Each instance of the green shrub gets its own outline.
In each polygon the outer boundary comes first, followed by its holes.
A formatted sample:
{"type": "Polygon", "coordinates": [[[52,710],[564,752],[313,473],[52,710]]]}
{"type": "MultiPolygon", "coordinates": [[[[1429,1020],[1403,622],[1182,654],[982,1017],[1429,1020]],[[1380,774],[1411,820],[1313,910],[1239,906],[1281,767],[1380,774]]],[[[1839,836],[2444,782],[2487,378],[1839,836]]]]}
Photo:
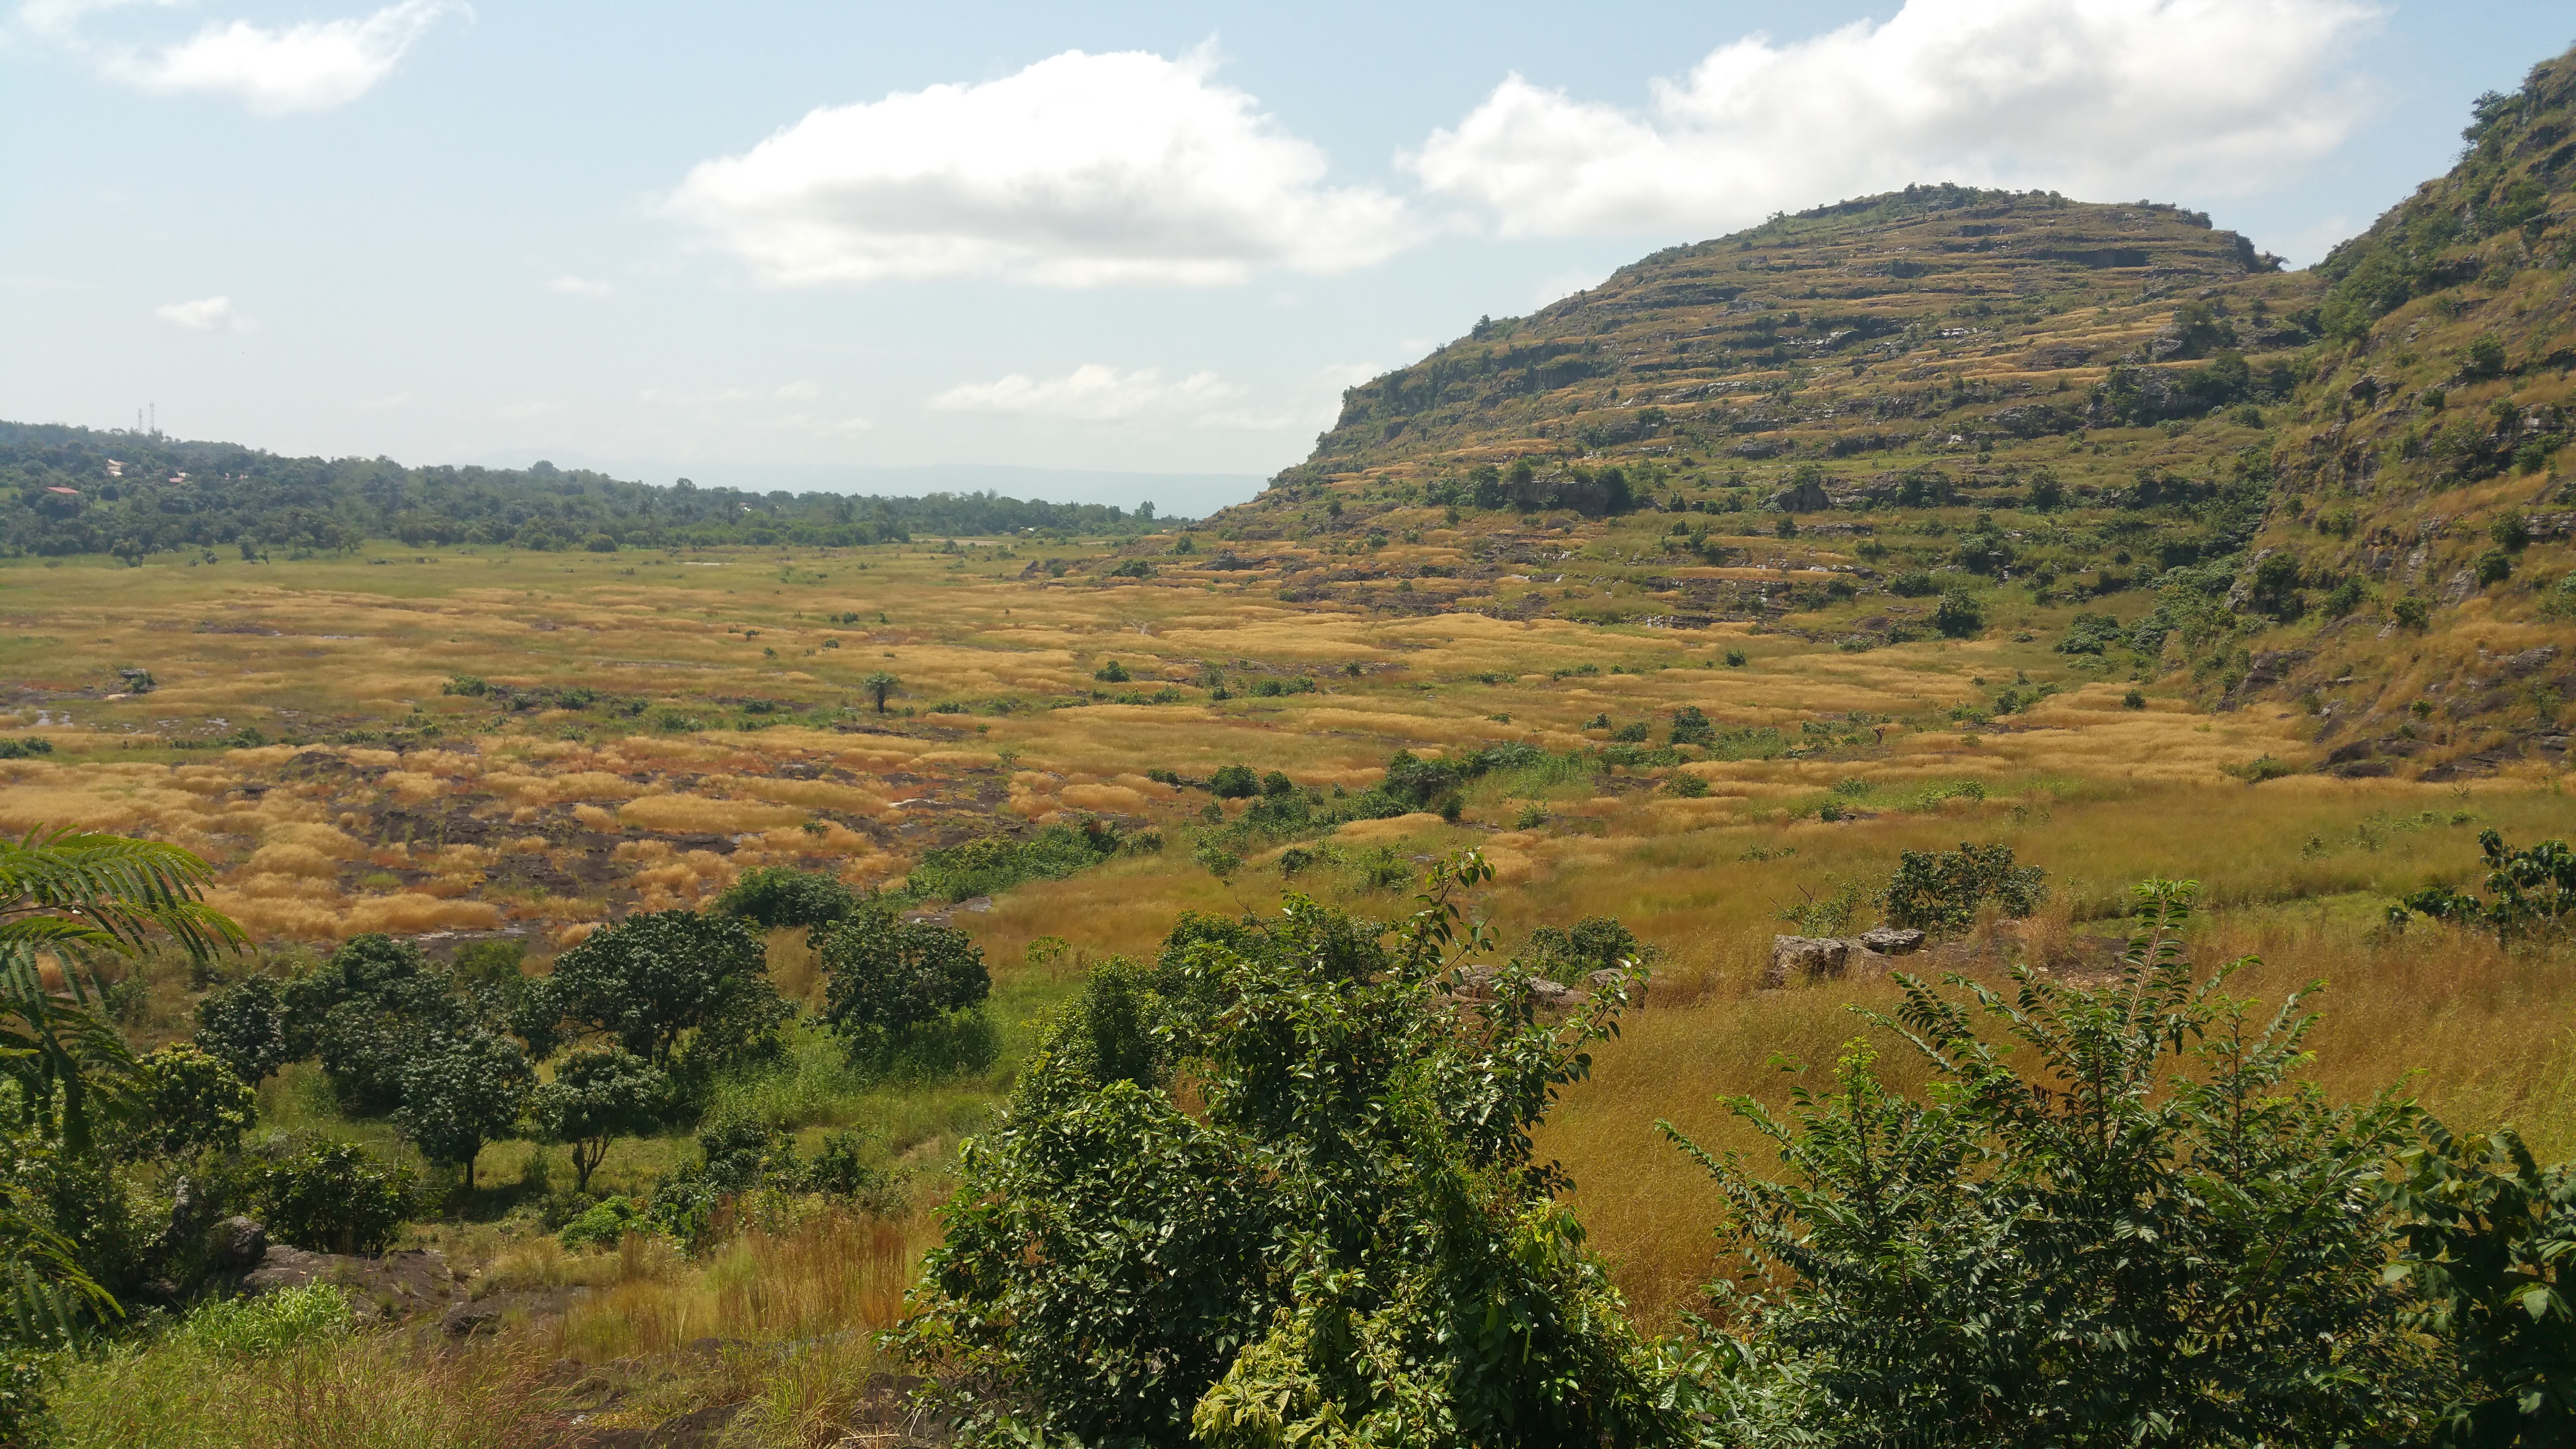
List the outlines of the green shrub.
{"type": "Polygon", "coordinates": [[[1218,799],[1251,798],[1261,793],[1257,774],[1247,765],[1235,763],[1218,768],[1211,776],[1208,787],[1218,799]]]}
{"type": "Polygon", "coordinates": [[[2122,642],[2126,632],[2117,619],[2109,615],[2079,613],[2071,623],[2064,637],[2054,648],[2060,653],[2100,655],[2109,647],[2122,642]]]}
{"type": "Polygon", "coordinates": [[[612,1197],[600,1201],[571,1219],[557,1232],[558,1239],[566,1248],[591,1247],[616,1247],[630,1232],[649,1232],[654,1228],[641,1200],[622,1197],[612,1197]]]}
{"type": "Polygon", "coordinates": [[[1724,662],[1727,668],[1741,668],[1747,664],[1749,658],[1745,650],[1730,648],[1724,652],[1724,662]]]}
{"type": "Polygon", "coordinates": [[[2392,615],[2397,625],[2406,629],[2422,630],[2428,627],[2430,610],[2427,601],[2417,596],[2407,596],[2396,601],[2392,608],[2392,615]]]}
{"type": "Polygon", "coordinates": [[[998,894],[1027,880],[1064,878],[1114,857],[1125,846],[1125,838],[1106,822],[1088,818],[1078,827],[1060,823],[1047,826],[1025,840],[997,834],[926,852],[906,878],[906,890],[923,899],[956,901],[998,894]]]}
{"type": "Polygon", "coordinates": [[[873,902],[823,936],[816,949],[827,980],[823,1018],[849,1042],[853,1058],[884,1059],[907,1044],[981,1006],[990,994],[990,976],[980,948],[961,930],[930,922],[901,920],[889,904],[873,902]]]}
{"type": "Polygon", "coordinates": [[[1710,792],[1709,784],[1702,776],[1685,772],[1677,772],[1664,778],[1662,786],[1664,792],[1676,798],[1687,799],[1705,798],[1710,792]]]}
{"type": "Polygon", "coordinates": [[[1669,742],[1675,746],[1688,745],[1706,746],[1715,743],[1717,733],[1714,725],[1697,706],[1683,705],[1675,713],[1670,726],[1669,742]]]}
{"type": "Polygon", "coordinates": [[[413,1178],[409,1170],[377,1163],[362,1148],[346,1144],[325,1144],[266,1167],[258,1176],[255,1191],[261,1208],[259,1217],[274,1241],[311,1250],[367,1254],[382,1252],[413,1209],[413,1178]]]}
{"type": "Polygon", "coordinates": [[[354,1315],[345,1292],[334,1284],[314,1282],[244,1299],[219,1299],[204,1303],[189,1312],[176,1329],[176,1336],[190,1345],[215,1354],[245,1358],[267,1357],[307,1343],[338,1337],[349,1331],[354,1315]]]}
{"type": "Polygon", "coordinates": [[[859,896],[836,877],[824,872],[799,870],[789,867],[759,867],[745,873],[717,897],[709,908],[715,913],[746,920],[764,930],[825,927],[846,917],[855,907],[859,896]]]}
{"type": "Polygon", "coordinates": [[[2000,844],[1982,847],[1963,842],[1956,852],[1902,851],[1898,867],[1880,898],[1890,925],[1936,932],[1957,931],[1972,923],[1981,904],[1991,901],[2005,916],[2022,917],[2031,914],[2045,898],[2044,871],[2036,866],[2016,866],[2011,848],[2000,844]]]}
{"type": "MultiPolygon", "coordinates": [[[[2394,1098],[2335,1108],[2303,1080],[2309,1024],[2295,995],[2270,1022],[2224,992],[2232,966],[2200,985],[2177,940],[2191,887],[2162,881],[2140,889],[2141,929],[2109,986],[2070,986],[2016,968],[2017,991],[1908,981],[1896,1015],[1867,1014],[1908,1058],[1908,1071],[1882,1076],[1869,1043],[1850,1043],[1827,1086],[1793,1088],[1784,1114],[1740,1097],[1729,1108],[1779,1148],[1779,1166],[1718,1158],[1658,1124],[1716,1178],[1728,1215],[1721,1234],[1762,1272],[1712,1290],[1738,1320],[1759,1324],[1762,1372],[1733,1375],[1726,1407],[1738,1415],[1781,1396],[1801,1406],[1799,1432],[1775,1442],[2137,1445],[2408,1442],[2414,1386],[2439,1381],[2440,1362],[2404,1320],[2405,1298],[2383,1273],[2397,1243],[2379,1203],[2389,1151],[2403,1139],[2410,1111],[2394,1098]],[[1889,1083],[1929,1076],[1931,1086],[1911,1096],[1889,1083]]],[[[1763,1442],[1771,1438],[1718,1424],[1709,1442],[1763,1442]]]]}
{"type": "Polygon", "coordinates": [[[1962,590],[1953,589],[1943,594],[1931,617],[1932,626],[1945,637],[1970,638],[1981,634],[1986,626],[1985,613],[1976,598],[1962,590]]]}

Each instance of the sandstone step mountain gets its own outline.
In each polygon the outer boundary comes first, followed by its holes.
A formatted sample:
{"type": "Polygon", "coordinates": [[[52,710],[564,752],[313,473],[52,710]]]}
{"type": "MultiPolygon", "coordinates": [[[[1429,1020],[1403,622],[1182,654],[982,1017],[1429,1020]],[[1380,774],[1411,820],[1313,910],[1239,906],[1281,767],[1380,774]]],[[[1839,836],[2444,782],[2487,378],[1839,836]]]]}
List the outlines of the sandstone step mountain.
{"type": "Polygon", "coordinates": [[[2576,677],[2576,598],[2567,581],[2576,498],[2562,469],[2576,276],[2574,59],[2537,66],[2520,92],[2480,100],[2461,162],[2314,269],[2290,272],[2247,239],[2181,207],[1932,185],[1815,208],[1725,237],[1659,252],[1527,317],[1486,319],[1419,362],[1347,390],[1338,422],[1257,498],[1116,567],[1176,584],[1263,583],[1294,604],[1692,627],[1731,621],[1849,650],[2001,629],[2060,632],[2069,658],[2220,707],[2292,703],[2316,719],[2318,768],[2444,777],[2565,750],[2561,719],[2576,677]]]}

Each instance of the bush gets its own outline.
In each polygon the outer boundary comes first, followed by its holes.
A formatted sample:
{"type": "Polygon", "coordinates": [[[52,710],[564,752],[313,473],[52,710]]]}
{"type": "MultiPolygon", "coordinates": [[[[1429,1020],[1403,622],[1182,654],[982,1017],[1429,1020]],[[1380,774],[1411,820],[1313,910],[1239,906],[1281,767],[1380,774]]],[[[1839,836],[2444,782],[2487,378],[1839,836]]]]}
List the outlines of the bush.
{"type": "Polygon", "coordinates": [[[1078,828],[1060,823],[1047,826],[1026,840],[996,834],[925,853],[906,879],[906,890],[928,899],[955,901],[997,894],[1030,879],[1061,879],[1109,859],[1122,849],[1126,839],[1108,823],[1090,818],[1078,828]]]}
{"type": "Polygon", "coordinates": [[[1130,682],[1132,675],[1119,661],[1112,659],[1093,675],[1094,679],[1101,682],[1120,683],[1130,682]]]}
{"type": "Polygon", "coordinates": [[[1676,746],[1687,745],[1708,746],[1716,741],[1716,730],[1714,725],[1697,706],[1685,705],[1676,711],[1670,726],[1670,743],[1676,746]]]}
{"type": "Polygon", "coordinates": [[[1901,851],[1899,864],[1880,899],[1890,925],[1936,932],[1954,932],[1970,925],[1982,903],[1992,901],[2006,917],[2024,917],[2034,912],[2045,898],[2044,871],[2036,866],[2016,866],[2011,848],[2002,844],[1980,847],[1963,842],[1958,850],[1949,852],[1901,851]]]}
{"type": "Polygon", "coordinates": [[[602,1160],[611,1141],[620,1136],[640,1136],[656,1128],[667,1108],[670,1085],[667,1077],[642,1059],[613,1046],[596,1046],[574,1051],[558,1065],[553,1079],[534,1088],[529,1099],[530,1114],[542,1140],[567,1145],[577,1174],[576,1191],[586,1193],[589,1178],[602,1160]]]}
{"type": "Polygon", "coordinates": [[[183,1158],[201,1151],[232,1152],[256,1116],[256,1094],[222,1060],[192,1045],[169,1045],[144,1056],[136,1064],[134,1087],[135,1105],[125,1132],[127,1150],[135,1155],[183,1158]]]}
{"type": "Polygon", "coordinates": [[[1515,960],[1538,974],[1570,985],[1581,981],[1593,972],[1643,964],[1649,952],[1630,929],[1614,917],[1587,917],[1568,929],[1544,925],[1532,929],[1515,960]]]}
{"type": "Polygon", "coordinates": [[[745,920],[764,930],[825,927],[846,917],[855,907],[859,896],[832,874],[784,867],[759,867],[745,873],[715,899],[710,908],[714,913],[745,920]]]}
{"type": "Polygon", "coordinates": [[[1931,617],[1931,623],[1944,637],[1969,638],[1981,634],[1986,626],[1985,616],[1981,605],[1973,596],[1961,590],[1954,589],[1943,594],[1931,617]]]}
{"type": "Polygon", "coordinates": [[[1736,1380],[1734,1404],[1762,1404],[1764,1386],[1804,1402],[1820,1443],[2235,1444],[2297,1442],[2409,1442],[2410,1391],[2441,1367],[2403,1318],[2404,1298],[2382,1275],[2396,1242],[2379,1203],[2388,1150],[2401,1140],[2410,1112],[2393,1098],[2334,1108],[2302,1080],[2308,1024],[2295,995],[2269,1024],[2223,992],[2233,965],[2200,986],[2177,940],[2191,887],[2160,881],[2140,888],[2140,928],[2112,985],[2069,987],[2016,967],[2017,992],[1907,982],[1895,1017],[1868,1014],[1909,1055],[1908,1071],[1882,1076],[1869,1044],[1847,1046],[1828,1089],[1795,1088],[1779,1117],[1748,1096],[1729,1108],[1778,1145],[1785,1172],[1715,1157],[1658,1124],[1717,1179],[1729,1215],[1722,1236],[1770,1275],[1712,1289],[1720,1302],[1759,1324],[1771,1384],[1736,1380]],[[1932,1080],[1918,1097],[1892,1088],[1887,1077],[1932,1080]]]}
{"type": "Polygon", "coordinates": [[[1744,668],[1748,661],[1748,656],[1745,650],[1731,648],[1726,650],[1723,657],[1725,666],[1729,668],[1744,668]]]}
{"type": "Polygon", "coordinates": [[[1700,776],[1685,772],[1676,772],[1663,780],[1662,790],[1676,798],[1691,799],[1705,798],[1711,791],[1708,782],[1700,776]]]}
{"type": "Polygon", "coordinates": [[[217,1299],[199,1305],[188,1313],[176,1330],[177,1338],[207,1352],[230,1357],[248,1358],[267,1357],[304,1344],[339,1337],[349,1331],[355,1315],[344,1291],[334,1284],[314,1282],[243,1299],[217,1299]]]}
{"type": "Polygon", "coordinates": [[[629,1233],[651,1231],[654,1227],[641,1200],[621,1197],[612,1197],[600,1201],[571,1219],[558,1231],[558,1241],[567,1248],[590,1247],[616,1247],[629,1233]]]}
{"type": "Polygon", "coordinates": [[[871,903],[818,941],[818,955],[827,980],[824,1020],[852,1043],[852,1054],[883,1053],[920,1029],[981,1005],[990,994],[990,977],[980,948],[963,932],[945,925],[900,919],[889,904],[871,903]]]}
{"type": "Polygon", "coordinates": [[[2548,839],[2521,850],[2510,849],[2492,827],[2479,835],[2489,897],[2483,899],[2439,885],[2426,887],[2387,907],[2387,918],[2398,927],[2417,914],[2494,933],[2500,943],[2526,937],[2556,938],[2576,927],[2576,855],[2563,840],[2548,839]]]}
{"type": "Polygon", "coordinates": [[[429,1043],[464,1035],[476,1025],[471,1007],[459,993],[452,975],[436,966],[416,945],[378,933],[354,937],[335,950],[319,971],[290,983],[284,991],[284,1028],[291,1057],[318,1056],[345,1113],[360,1117],[383,1116],[401,1106],[403,1076],[413,1056],[429,1043]]]}
{"type": "Polygon", "coordinates": [[[2398,626],[2409,629],[2422,630],[2428,627],[2430,610],[2427,601],[2416,595],[2398,599],[2392,607],[2393,618],[2398,626]]]}
{"type": "Polygon", "coordinates": [[[261,1220],[273,1240],[309,1250],[369,1254],[382,1252],[413,1208],[413,1179],[409,1170],[380,1164],[355,1145],[329,1144],[309,1149],[264,1169],[255,1184],[261,1220]]]}
{"type": "Polygon", "coordinates": [[[2147,697],[2138,689],[2130,689],[2123,694],[2121,702],[2124,709],[2133,710],[2144,710],[2147,706],[2147,697]]]}
{"type": "Polygon", "coordinates": [[[1897,596],[1911,598],[1928,597],[1938,592],[1938,584],[1927,571],[1906,571],[1892,576],[1888,582],[1889,591],[1897,596]]]}
{"type": "Polygon", "coordinates": [[[1236,763],[1220,767],[1210,777],[1209,788],[1218,799],[1252,798],[1260,793],[1259,781],[1253,770],[1247,765],[1236,763]]]}
{"type": "Polygon", "coordinates": [[[2125,631],[2117,619],[2107,615],[2079,613],[2071,623],[2064,637],[2054,648],[2060,653],[2100,655],[2109,647],[2124,642],[2125,631]]]}
{"type": "MultiPolygon", "coordinates": [[[[893,1333],[895,1347],[953,1370],[939,1376],[962,1438],[975,1442],[1166,1444],[1399,1443],[1564,1446],[1658,1442],[1681,1427],[1652,1394],[1650,1357],[1555,1193],[1562,1175],[1530,1158],[1530,1138],[1560,1089],[1587,1074],[1586,1044],[1608,1033],[1619,998],[1597,997],[1567,1022],[1540,1025],[1526,979],[1505,973],[1499,999],[1470,1014],[1443,1008],[1449,934],[1465,925],[1441,882],[1396,939],[1296,896],[1262,929],[1192,919],[1175,928],[1152,986],[1127,973],[1090,987],[1022,1074],[1009,1111],[962,1157],[943,1242],[928,1254],[915,1312],[893,1333]],[[1187,1076],[1186,1100],[1163,1084],[1187,1076]]],[[[1472,856],[1458,884],[1489,879],[1472,856]]]]}
{"type": "Polygon", "coordinates": [[[287,1028],[287,1007],[283,989],[276,980],[263,976],[253,976],[208,994],[197,1006],[198,1029],[194,1038],[198,1047],[226,1064],[242,1082],[255,1085],[295,1058],[287,1028]]]}

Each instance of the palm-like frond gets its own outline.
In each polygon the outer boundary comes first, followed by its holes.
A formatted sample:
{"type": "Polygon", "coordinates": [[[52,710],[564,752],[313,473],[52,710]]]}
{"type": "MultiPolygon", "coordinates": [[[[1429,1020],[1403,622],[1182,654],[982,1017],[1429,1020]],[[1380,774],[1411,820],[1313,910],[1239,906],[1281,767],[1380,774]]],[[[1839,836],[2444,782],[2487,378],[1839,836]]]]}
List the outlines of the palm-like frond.
{"type": "Polygon", "coordinates": [[[118,1301],[80,1267],[73,1255],[73,1245],[56,1230],[23,1210],[18,1193],[0,1194],[0,1344],[19,1347],[50,1348],[82,1341],[96,1325],[123,1313],[118,1301]]]}
{"type": "Polygon", "coordinates": [[[37,830],[16,843],[0,838],[0,945],[40,943],[77,954],[90,947],[130,953],[155,931],[169,935],[196,959],[245,940],[237,924],[202,904],[202,891],[213,875],[210,865],[193,853],[169,844],[87,832],[37,830]]]}
{"type": "Polygon", "coordinates": [[[245,941],[241,928],[201,900],[213,870],[203,859],[177,846],[96,833],[38,830],[18,841],[0,840],[0,1074],[15,1083],[26,1119],[77,1152],[89,1147],[94,1116],[129,1105],[134,1061],[82,966],[98,953],[134,954],[153,934],[167,936],[198,960],[245,941]],[[47,955],[62,965],[63,987],[47,986],[42,965],[47,955]]]}

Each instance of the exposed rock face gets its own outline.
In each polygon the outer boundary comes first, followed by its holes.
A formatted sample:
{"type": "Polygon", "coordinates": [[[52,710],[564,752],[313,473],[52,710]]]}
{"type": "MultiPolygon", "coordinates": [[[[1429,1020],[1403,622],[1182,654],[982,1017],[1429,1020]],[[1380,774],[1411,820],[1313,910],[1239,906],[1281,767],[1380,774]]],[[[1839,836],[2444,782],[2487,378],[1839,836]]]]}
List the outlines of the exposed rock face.
{"type": "Polygon", "coordinates": [[[1793,977],[1809,981],[1842,975],[1849,962],[1852,947],[1849,941],[1836,938],[1816,938],[1779,934],[1774,940],[1771,962],[1761,982],[1765,988],[1786,986],[1793,977]]]}
{"type": "Polygon", "coordinates": [[[209,1230],[207,1238],[208,1266],[216,1272],[247,1272],[259,1266],[270,1247],[264,1226],[245,1216],[234,1216],[218,1222],[209,1230]]]}
{"type": "Polygon", "coordinates": [[[279,1244],[269,1244],[256,1264],[240,1281],[243,1295],[254,1297],[320,1281],[343,1287],[360,1313],[371,1309],[387,1318],[403,1318],[418,1313],[446,1311],[455,1297],[455,1278],[444,1256],[436,1250],[406,1250],[374,1258],[314,1252],[279,1244]]]}
{"type": "Polygon", "coordinates": [[[1775,936],[1771,961],[1760,982],[1765,989],[1785,987],[1794,980],[1809,981],[1853,975],[1882,974],[1893,968],[1893,959],[1923,949],[1926,937],[1920,930],[1879,927],[1852,938],[1817,938],[1784,935],[1775,936]]]}

